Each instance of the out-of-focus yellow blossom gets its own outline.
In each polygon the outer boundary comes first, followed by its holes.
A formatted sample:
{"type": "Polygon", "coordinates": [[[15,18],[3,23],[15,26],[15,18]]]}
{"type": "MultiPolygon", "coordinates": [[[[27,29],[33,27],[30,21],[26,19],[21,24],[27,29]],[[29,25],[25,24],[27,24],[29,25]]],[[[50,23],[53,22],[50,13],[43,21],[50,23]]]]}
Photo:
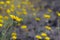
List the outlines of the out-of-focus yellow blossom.
{"type": "Polygon", "coordinates": [[[22,9],[24,15],[27,15],[27,12],[25,8],[22,9]]]}
{"type": "Polygon", "coordinates": [[[45,37],[45,40],[50,40],[50,38],[49,37],[45,37]]]}
{"type": "Polygon", "coordinates": [[[7,20],[8,20],[8,16],[4,16],[4,19],[7,20]]]}
{"type": "Polygon", "coordinates": [[[11,13],[11,10],[9,9],[6,10],[7,13],[11,13]]]}
{"type": "Polygon", "coordinates": [[[4,17],[0,15],[0,19],[2,19],[4,17]]]}
{"type": "Polygon", "coordinates": [[[27,15],[27,12],[25,11],[22,13],[25,15],[27,15]]]}
{"type": "Polygon", "coordinates": [[[12,3],[8,0],[7,2],[6,0],[6,4],[10,5],[8,4],[12,3]]]}
{"type": "Polygon", "coordinates": [[[41,33],[41,36],[46,37],[48,35],[45,33],[41,33]]]}
{"type": "Polygon", "coordinates": [[[13,10],[15,8],[14,4],[12,4],[11,7],[13,10]]]}
{"type": "Polygon", "coordinates": [[[49,26],[45,26],[45,27],[47,30],[51,30],[51,27],[49,26]]]}
{"type": "Polygon", "coordinates": [[[0,24],[0,27],[4,26],[2,25],[4,24],[0,24]]]}
{"type": "Polygon", "coordinates": [[[35,18],[36,21],[40,21],[40,18],[35,18]]]}
{"type": "Polygon", "coordinates": [[[52,12],[52,10],[48,8],[48,12],[52,12]]]}
{"type": "Polygon", "coordinates": [[[21,28],[22,29],[26,29],[28,27],[26,25],[22,25],[21,28]]]}
{"type": "Polygon", "coordinates": [[[11,12],[14,12],[14,9],[10,8],[11,12]]]}
{"type": "Polygon", "coordinates": [[[50,19],[52,17],[50,15],[46,14],[44,14],[44,18],[50,19]]]}
{"type": "Polygon", "coordinates": [[[17,35],[16,32],[14,32],[10,35],[15,36],[17,35]]]}
{"type": "Polygon", "coordinates": [[[28,5],[31,5],[31,2],[28,2],[28,5]]]}
{"type": "Polygon", "coordinates": [[[42,38],[40,35],[36,35],[35,38],[39,39],[43,39],[42,38]]]}
{"type": "Polygon", "coordinates": [[[16,37],[18,36],[12,36],[12,38],[13,40],[18,38],[16,37]]]}
{"type": "Polygon", "coordinates": [[[0,4],[4,4],[4,1],[0,1],[0,4]]]}
{"type": "Polygon", "coordinates": [[[0,20],[1,23],[3,23],[3,20],[0,20]]]}
{"type": "Polygon", "coordinates": [[[22,8],[22,11],[26,11],[26,9],[24,8],[22,8]]]}
{"type": "Polygon", "coordinates": [[[20,3],[19,5],[17,5],[18,8],[22,8],[21,7],[20,3]]]}
{"type": "Polygon", "coordinates": [[[60,17],[60,12],[56,12],[59,17],[60,17]]]}
{"type": "Polygon", "coordinates": [[[23,19],[18,17],[16,17],[16,21],[18,22],[23,21],[23,19]]]}
{"type": "Polygon", "coordinates": [[[10,16],[12,19],[16,19],[16,16],[14,15],[10,15],[10,16]]]}
{"type": "Polygon", "coordinates": [[[22,3],[23,4],[25,4],[24,0],[22,3]]]}
{"type": "Polygon", "coordinates": [[[23,19],[18,17],[14,15],[10,15],[11,18],[16,20],[18,22],[23,21],[23,19]]]}

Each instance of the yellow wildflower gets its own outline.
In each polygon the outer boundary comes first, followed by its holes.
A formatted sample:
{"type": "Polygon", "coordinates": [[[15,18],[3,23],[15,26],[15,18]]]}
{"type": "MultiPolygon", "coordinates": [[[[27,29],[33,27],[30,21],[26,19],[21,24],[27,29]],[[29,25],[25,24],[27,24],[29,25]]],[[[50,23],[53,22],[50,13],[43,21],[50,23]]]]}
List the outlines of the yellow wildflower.
{"type": "Polygon", "coordinates": [[[4,17],[0,15],[0,19],[2,19],[4,17]]]}
{"type": "Polygon", "coordinates": [[[41,33],[41,37],[42,36],[44,37],[48,35],[45,33],[41,33]]]}
{"type": "Polygon", "coordinates": [[[15,8],[14,4],[12,4],[11,7],[13,10],[15,8]]]}
{"type": "Polygon", "coordinates": [[[10,16],[12,19],[16,19],[16,16],[14,15],[10,15],[10,16]]]}
{"type": "Polygon", "coordinates": [[[17,36],[12,36],[12,39],[17,39],[17,36]]]}
{"type": "Polygon", "coordinates": [[[3,17],[6,19],[4,20],[8,20],[8,16],[3,17]]]}
{"type": "Polygon", "coordinates": [[[27,12],[25,11],[22,13],[25,15],[27,15],[27,12]]]}
{"type": "Polygon", "coordinates": [[[51,27],[49,26],[45,26],[46,29],[51,30],[51,27]]]}
{"type": "Polygon", "coordinates": [[[22,25],[21,28],[22,29],[26,29],[28,27],[26,25],[22,25]]]}
{"type": "Polygon", "coordinates": [[[16,21],[21,22],[19,21],[23,21],[23,19],[18,17],[16,17],[16,21]]]}
{"type": "Polygon", "coordinates": [[[14,36],[18,35],[14,32],[10,35],[14,36]]]}
{"type": "Polygon", "coordinates": [[[3,20],[0,20],[1,23],[3,23],[3,20]]]}
{"type": "Polygon", "coordinates": [[[9,6],[10,2],[11,1],[6,1],[6,5],[7,3],[9,6]]]}
{"type": "Polygon", "coordinates": [[[14,12],[14,9],[10,8],[11,12],[14,12]]]}
{"type": "Polygon", "coordinates": [[[21,7],[20,3],[17,7],[20,8],[21,8],[21,7]]]}
{"type": "Polygon", "coordinates": [[[45,40],[50,40],[50,38],[49,37],[45,37],[45,40]]]}
{"type": "Polygon", "coordinates": [[[4,24],[0,24],[0,27],[4,26],[2,25],[4,24]]]}
{"type": "Polygon", "coordinates": [[[52,12],[52,10],[48,8],[48,12],[52,12]]]}
{"type": "Polygon", "coordinates": [[[4,1],[0,1],[0,4],[4,4],[4,1]]]}
{"type": "Polygon", "coordinates": [[[58,11],[57,15],[60,17],[60,13],[58,11]]]}
{"type": "Polygon", "coordinates": [[[10,9],[7,9],[6,12],[9,13],[11,12],[10,9]]]}
{"type": "Polygon", "coordinates": [[[36,21],[40,21],[40,18],[35,18],[36,21]]]}
{"type": "Polygon", "coordinates": [[[43,38],[39,35],[34,36],[38,39],[42,39],[43,38]]]}
{"type": "Polygon", "coordinates": [[[44,14],[44,18],[50,19],[52,17],[50,15],[46,14],[44,14]]]}

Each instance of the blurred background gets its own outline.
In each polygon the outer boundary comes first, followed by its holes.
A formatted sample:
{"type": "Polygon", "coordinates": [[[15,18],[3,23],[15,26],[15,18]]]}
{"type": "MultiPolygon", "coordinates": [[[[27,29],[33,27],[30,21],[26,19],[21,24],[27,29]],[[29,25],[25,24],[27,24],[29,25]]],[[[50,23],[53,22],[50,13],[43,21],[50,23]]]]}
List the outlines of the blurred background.
{"type": "Polygon", "coordinates": [[[0,0],[0,40],[60,40],[60,0],[0,0]]]}

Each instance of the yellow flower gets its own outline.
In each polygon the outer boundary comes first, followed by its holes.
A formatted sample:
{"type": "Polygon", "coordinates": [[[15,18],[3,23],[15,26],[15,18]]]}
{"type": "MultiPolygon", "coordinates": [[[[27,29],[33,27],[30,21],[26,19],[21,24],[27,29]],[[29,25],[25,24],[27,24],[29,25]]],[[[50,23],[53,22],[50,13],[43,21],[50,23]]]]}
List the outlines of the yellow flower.
{"type": "Polygon", "coordinates": [[[6,11],[7,13],[11,13],[10,9],[7,9],[6,11]]]}
{"type": "Polygon", "coordinates": [[[0,27],[4,26],[2,25],[4,24],[0,24],[0,27]]]}
{"type": "Polygon", "coordinates": [[[14,15],[10,15],[10,16],[12,19],[16,19],[16,16],[14,15]]]}
{"type": "Polygon", "coordinates": [[[27,10],[24,8],[22,8],[23,13],[25,11],[27,10]]]}
{"type": "Polygon", "coordinates": [[[58,13],[57,14],[60,18],[60,13],[58,13]]]}
{"type": "Polygon", "coordinates": [[[50,15],[46,14],[44,14],[44,18],[50,19],[52,17],[50,15]]]}
{"type": "Polygon", "coordinates": [[[4,17],[0,15],[0,19],[2,19],[4,17]]]}
{"type": "Polygon", "coordinates": [[[25,2],[22,2],[22,4],[25,4],[25,2]]]}
{"type": "Polygon", "coordinates": [[[46,37],[48,35],[45,33],[41,33],[41,36],[46,37]]]}
{"type": "Polygon", "coordinates": [[[10,8],[11,11],[14,12],[14,9],[10,8]]]}
{"type": "Polygon", "coordinates": [[[11,7],[13,10],[15,8],[14,4],[12,4],[11,7]]]}
{"type": "Polygon", "coordinates": [[[28,27],[26,25],[22,25],[21,28],[22,29],[26,29],[28,27]]]}
{"type": "Polygon", "coordinates": [[[31,2],[28,2],[28,5],[31,5],[31,2]]]}
{"type": "Polygon", "coordinates": [[[11,1],[6,1],[6,5],[7,3],[9,6],[10,2],[11,1]]]}
{"type": "Polygon", "coordinates": [[[40,21],[40,18],[35,18],[36,21],[40,21]]]}
{"type": "Polygon", "coordinates": [[[27,2],[25,1],[23,1],[22,4],[27,4],[27,2]]]}
{"type": "Polygon", "coordinates": [[[4,1],[0,1],[0,4],[4,4],[4,1]]]}
{"type": "Polygon", "coordinates": [[[49,37],[45,37],[45,40],[50,40],[50,38],[49,37]]]}
{"type": "Polygon", "coordinates": [[[3,20],[0,20],[1,23],[3,23],[3,20]]]}
{"type": "Polygon", "coordinates": [[[15,36],[17,35],[16,32],[14,32],[10,35],[15,36]]]}
{"type": "Polygon", "coordinates": [[[8,20],[8,16],[3,17],[6,19],[4,20],[8,20]]]}
{"type": "Polygon", "coordinates": [[[25,11],[22,13],[25,15],[27,15],[27,12],[25,11]]]}
{"type": "Polygon", "coordinates": [[[10,35],[12,35],[12,39],[16,39],[17,37],[17,36],[16,32],[14,32],[10,35]]]}
{"type": "Polygon", "coordinates": [[[36,35],[35,38],[39,39],[43,39],[42,38],[40,35],[36,35]]]}
{"type": "Polygon", "coordinates": [[[48,12],[52,12],[52,10],[48,8],[48,12]]]}
{"type": "Polygon", "coordinates": [[[21,7],[20,3],[17,7],[20,8],[21,8],[21,7]]]}
{"type": "Polygon", "coordinates": [[[21,18],[16,17],[16,21],[19,22],[24,20],[21,18]]]}
{"type": "Polygon", "coordinates": [[[12,39],[17,39],[17,36],[12,36],[12,39]]]}
{"type": "Polygon", "coordinates": [[[45,26],[45,27],[47,30],[51,30],[51,27],[49,26],[45,26]]]}

